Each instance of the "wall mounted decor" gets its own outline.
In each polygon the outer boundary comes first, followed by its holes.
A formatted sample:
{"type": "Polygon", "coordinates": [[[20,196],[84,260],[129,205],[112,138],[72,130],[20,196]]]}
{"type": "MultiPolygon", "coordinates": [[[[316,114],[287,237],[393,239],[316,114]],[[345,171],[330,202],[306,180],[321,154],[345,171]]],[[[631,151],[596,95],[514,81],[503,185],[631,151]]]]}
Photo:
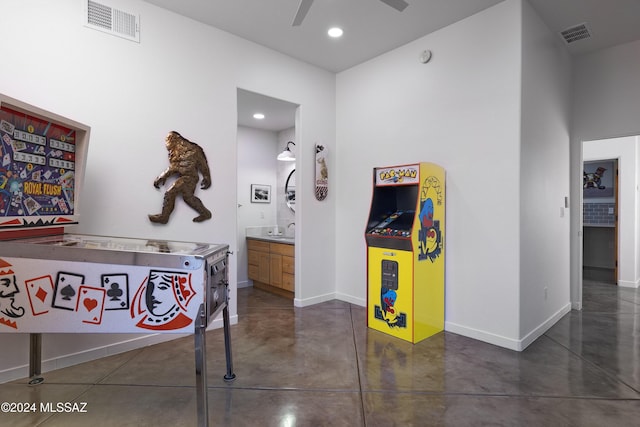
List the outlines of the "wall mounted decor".
{"type": "Polygon", "coordinates": [[[251,203],[270,203],[271,199],[271,185],[255,184],[251,184],[251,203]]]}
{"type": "Polygon", "coordinates": [[[315,157],[316,161],[315,170],[315,196],[318,201],[322,201],[327,197],[328,191],[328,171],[326,161],[327,150],[325,146],[316,144],[315,147],[315,157]]]}
{"type": "Polygon", "coordinates": [[[583,175],[583,197],[586,198],[613,197],[615,184],[614,176],[616,172],[615,164],[615,160],[602,160],[594,161],[584,162],[583,175]]]}
{"type": "Polygon", "coordinates": [[[212,215],[199,198],[194,195],[201,173],[202,177],[201,189],[208,189],[211,185],[210,171],[205,154],[201,147],[181,136],[178,132],[171,131],[164,140],[168,151],[169,167],[156,178],[153,185],[158,189],[165,184],[167,178],[177,175],[176,179],[166,191],[164,196],[162,212],[158,214],[149,214],[149,220],[155,223],[166,224],[175,206],[175,198],[180,195],[186,203],[200,214],[192,220],[196,222],[201,222],[210,219],[212,215]]]}

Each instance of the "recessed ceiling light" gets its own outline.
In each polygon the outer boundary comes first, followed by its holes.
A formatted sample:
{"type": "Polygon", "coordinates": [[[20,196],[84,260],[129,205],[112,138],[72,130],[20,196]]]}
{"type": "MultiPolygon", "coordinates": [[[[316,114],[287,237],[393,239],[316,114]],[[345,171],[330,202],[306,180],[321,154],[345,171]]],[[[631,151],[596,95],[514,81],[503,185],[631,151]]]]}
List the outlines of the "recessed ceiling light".
{"type": "Polygon", "coordinates": [[[254,119],[261,120],[265,118],[265,115],[261,113],[255,113],[253,116],[254,119]]]}
{"type": "Polygon", "coordinates": [[[342,36],[343,35],[343,31],[341,28],[337,27],[333,27],[328,30],[328,35],[333,38],[338,38],[342,36]]]}

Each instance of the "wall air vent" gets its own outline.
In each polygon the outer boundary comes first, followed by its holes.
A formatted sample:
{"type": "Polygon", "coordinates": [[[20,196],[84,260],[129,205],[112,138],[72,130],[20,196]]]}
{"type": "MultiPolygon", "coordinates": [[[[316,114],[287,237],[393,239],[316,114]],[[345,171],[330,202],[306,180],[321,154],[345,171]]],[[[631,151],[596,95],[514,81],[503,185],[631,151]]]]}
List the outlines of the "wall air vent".
{"type": "Polygon", "coordinates": [[[563,38],[566,43],[570,44],[577,41],[589,38],[591,37],[591,33],[586,23],[584,23],[568,28],[560,32],[560,34],[563,38]]]}
{"type": "Polygon", "coordinates": [[[89,0],[84,3],[85,8],[84,19],[84,26],[133,41],[140,43],[139,23],[139,15],[134,14],[114,8],[108,5],[89,0]]]}

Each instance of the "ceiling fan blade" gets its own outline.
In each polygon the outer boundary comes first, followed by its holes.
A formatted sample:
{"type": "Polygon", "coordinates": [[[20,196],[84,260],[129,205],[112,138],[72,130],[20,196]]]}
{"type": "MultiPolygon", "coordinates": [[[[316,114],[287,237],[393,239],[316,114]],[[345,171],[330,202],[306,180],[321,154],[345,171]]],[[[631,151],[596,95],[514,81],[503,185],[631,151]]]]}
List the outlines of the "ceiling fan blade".
{"type": "Polygon", "coordinates": [[[314,0],[301,0],[296,14],[293,21],[292,26],[299,26],[305,18],[308,12],[312,5],[314,0]]]}
{"type": "Polygon", "coordinates": [[[384,3],[397,10],[401,12],[409,5],[406,1],[402,0],[380,0],[384,3]]]}

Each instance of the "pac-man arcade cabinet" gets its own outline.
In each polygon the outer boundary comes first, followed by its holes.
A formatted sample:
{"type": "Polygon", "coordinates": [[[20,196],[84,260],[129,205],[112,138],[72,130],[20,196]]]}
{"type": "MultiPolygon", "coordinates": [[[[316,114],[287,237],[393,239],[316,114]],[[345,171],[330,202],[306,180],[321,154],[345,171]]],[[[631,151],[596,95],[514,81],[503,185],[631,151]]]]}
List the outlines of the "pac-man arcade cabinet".
{"type": "Polygon", "coordinates": [[[407,165],[374,168],[372,201],[365,236],[367,247],[367,326],[413,343],[426,339],[444,329],[444,286],[445,264],[444,246],[445,224],[445,170],[434,163],[419,163],[407,165]]]}

